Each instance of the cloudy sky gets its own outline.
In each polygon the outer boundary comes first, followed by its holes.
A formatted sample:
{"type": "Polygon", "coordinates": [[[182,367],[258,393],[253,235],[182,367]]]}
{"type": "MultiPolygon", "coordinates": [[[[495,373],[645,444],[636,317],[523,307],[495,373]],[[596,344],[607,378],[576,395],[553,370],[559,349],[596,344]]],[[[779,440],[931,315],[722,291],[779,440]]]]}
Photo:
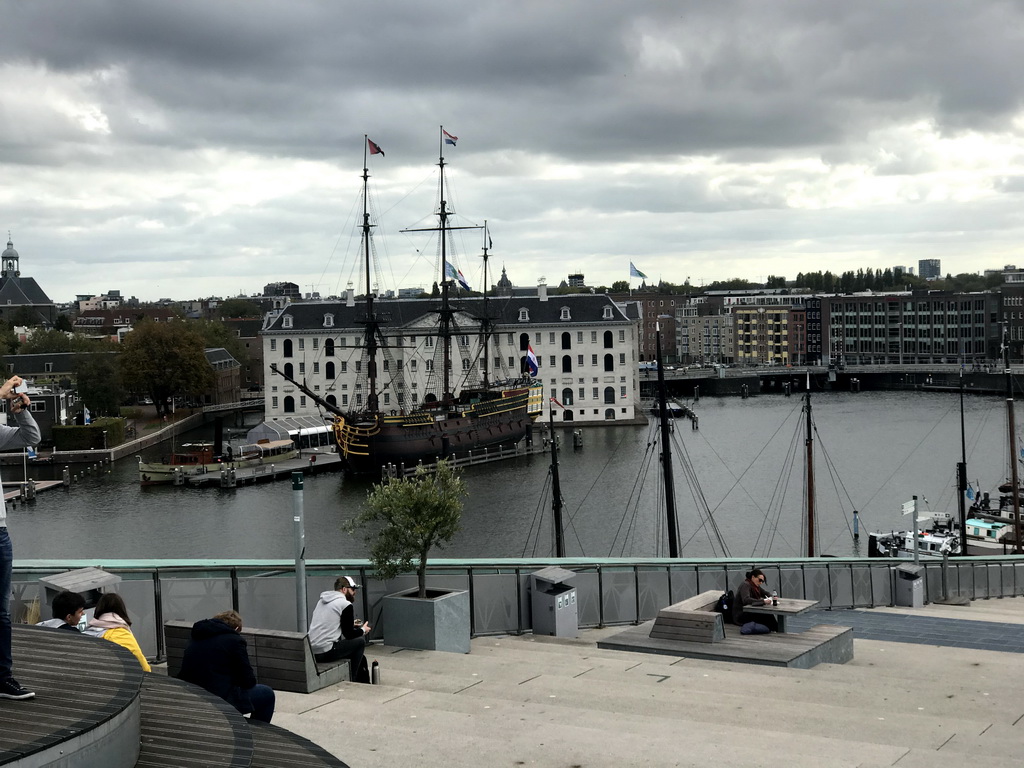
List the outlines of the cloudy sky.
{"type": "MultiPolygon", "coordinates": [[[[490,225],[495,267],[505,266],[515,284],[557,283],[578,270],[593,285],[627,279],[630,261],[651,278],[698,284],[720,279],[907,265],[937,256],[944,272],[975,272],[1016,262],[1024,233],[1024,3],[861,0],[576,1],[270,0],[0,0],[0,225],[21,255],[23,274],[34,276],[55,302],[113,289],[144,299],[247,295],[283,279],[329,296],[352,280],[364,133],[385,149],[370,160],[383,288],[430,286],[436,245],[401,229],[428,226],[436,199],[439,125],[460,139],[445,151],[459,225],[490,225]]],[[[458,264],[475,288],[482,284],[479,231],[462,231],[458,264]]]]}

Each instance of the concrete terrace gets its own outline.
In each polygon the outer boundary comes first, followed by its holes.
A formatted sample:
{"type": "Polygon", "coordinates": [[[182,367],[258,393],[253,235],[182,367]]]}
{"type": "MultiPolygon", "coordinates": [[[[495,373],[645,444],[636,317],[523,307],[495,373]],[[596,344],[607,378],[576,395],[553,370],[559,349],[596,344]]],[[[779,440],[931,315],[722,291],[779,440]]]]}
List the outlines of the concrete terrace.
{"type": "Polygon", "coordinates": [[[577,640],[524,636],[474,638],[470,655],[461,655],[371,646],[367,658],[380,660],[382,685],[375,687],[344,683],[310,695],[279,693],[275,723],[313,740],[355,768],[410,765],[443,766],[762,766],[942,768],[946,766],[1019,766],[1024,748],[1024,644],[1024,597],[977,601],[966,607],[884,608],[819,612],[814,623],[846,623],[855,627],[855,656],[851,663],[796,670],[601,650],[595,641],[623,629],[619,627],[583,631],[577,640]]]}

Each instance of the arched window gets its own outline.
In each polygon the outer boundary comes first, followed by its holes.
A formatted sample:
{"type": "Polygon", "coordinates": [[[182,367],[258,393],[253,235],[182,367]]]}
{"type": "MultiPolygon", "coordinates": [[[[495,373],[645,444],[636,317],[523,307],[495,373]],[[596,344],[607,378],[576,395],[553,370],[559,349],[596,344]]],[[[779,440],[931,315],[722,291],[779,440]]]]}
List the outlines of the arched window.
{"type": "Polygon", "coordinates": [[[573,390],[570,388],[564,388],[561,393],[561,401],[562,405],[568,407],[573,405],[573,390]]]}
{"type": "Polygon", "coordinates": [[[571,334],[568,332],[563,332],[561,335],[561,349],[567,350],[571,349],[571,334]]]}
{"type": "Polygon", "coordinates": [[[562,355],[562,373],[572,373],[572,355],[562,355]]]}
{"type": "Polygon", "coordinates": [[[608,372],[614,370],[614,359],[613,355],[609,353],[604,355],[604,371],[608,372]]]}
{"type": "Polygon", "coordinates": [[[330,338],[326,338],[324,345],[324,356],[335,356],[335,346],[334,339],[330,338]]]}
{"type": "Polygon", "coordinates": [[[521,333],[519,337],[519,343],[520,351],[527,351],[529,344],[529,333],[521,333]]]}
{"type": "Polygon", "coordinates": [[[615,410],[612,408],[607,408],[604,415],[605,420],[615,420],[615,410]]]}
{"type": "Polygon", "coordinates": [[[286,413],[295,413],[295,401],[293,397],[289,395],[284,397],[283,404],[283,411],[286,413]]]}
{"type": "Polygon", "coordinates": [[[336,377],[335,363],[332,361],[327,361],[325,368],[325,373],[326,377],[329,381],[333,381],[336,377]]]}
{"type": "Polygon", "coordinates": [[[334,326],[334,315],[329,313],[325,313],[323,323],[323,327],[330,328],[334,326]]]}
{"type": "Polygon", "coordinates": [[[467,358],[462,358],[462,371],[469,371],[471,366],[471,360],[467,358]]]}
{"type": "Polygon", "coordinates": [[[614,387],[609,387],[604,388],[604,403],[610,405],[614,405],[616,402],[616,395],[614,387]]]}
{"type": "Polygon", "coordinates": [[[293,343],[291,339],[285,339],[283,342],[283,356],[287,358],[293,356],[293,343]]]}
{"type": "Polygon", "coordinates": [[[293,367],[292,363],[286,363],[284,367],[284,375],[290,378],[293,378],[294,374],[293,373],[293,367]]]}
{"type": "Polygon", "coordinates": [[[574,416],[572,410],[567,409],[562,411],[562,417],[564,421],[568,421],[573,420],[574,416]]]}
{"type": "Polygon", "coordinates": [[[518,318],[519,322],[529,322],[529,313],[528,309],[524,308],[519,308],[519,316],[518,318]]]}
{"type": "Polygon", "coordinates": [[[333,394],[329,394],[325,399],[328,404],[336,406],[337,404],[337,399],[333,394]]]}

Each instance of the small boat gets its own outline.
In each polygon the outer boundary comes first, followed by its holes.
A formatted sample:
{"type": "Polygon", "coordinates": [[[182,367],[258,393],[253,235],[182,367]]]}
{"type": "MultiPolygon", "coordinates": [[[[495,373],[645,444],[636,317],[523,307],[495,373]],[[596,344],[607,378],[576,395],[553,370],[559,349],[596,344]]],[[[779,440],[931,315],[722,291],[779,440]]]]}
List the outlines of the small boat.
{"type": "MultiPolygon", "coordinates": [[[[931,513],[930,516],[919,518],[919,522],[926,523],[917,531],[916,548],[919,557],[928,558],[940,558],[946,554],[955,555],[960,552],[961,538],[952,516],[947,513],[931,513]]],[[[913,558],[915,553],[915,536],[914,531],[869,532],[868,541],[868,557],[886,557],[913,558]]]]}
{"type": "Polygon", "coordinates": [[[227,467],[236,469],[295,458],[298,454],[298,449],[292,440],[277,440],[243,445],[236,447],[229,446],[223,454],[217,454],[210,443],[185,444],[180,451],[171,454],[169,462],[144,462],[139,456],[139,477],[141,485],[171,484],[177,474],[185,477],[201,475],[227,467]]]}

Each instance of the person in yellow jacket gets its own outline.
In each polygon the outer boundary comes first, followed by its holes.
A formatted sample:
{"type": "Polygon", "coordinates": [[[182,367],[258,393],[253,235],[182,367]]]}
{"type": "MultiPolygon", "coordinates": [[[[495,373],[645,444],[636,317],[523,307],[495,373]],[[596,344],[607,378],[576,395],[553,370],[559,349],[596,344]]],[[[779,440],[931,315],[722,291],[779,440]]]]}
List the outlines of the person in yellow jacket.
{"type": "Polygon", "coordinates": [[[116,593],[105,593],[100,598],[95,607],[94,616],[90,621],[85,634],[102,638],[118,644],[132,652],[139,661],[142,667],[146,672],[150,672],[151,668],[140,648],[130,628],[131,622],[123,599],[116,593]]]}

